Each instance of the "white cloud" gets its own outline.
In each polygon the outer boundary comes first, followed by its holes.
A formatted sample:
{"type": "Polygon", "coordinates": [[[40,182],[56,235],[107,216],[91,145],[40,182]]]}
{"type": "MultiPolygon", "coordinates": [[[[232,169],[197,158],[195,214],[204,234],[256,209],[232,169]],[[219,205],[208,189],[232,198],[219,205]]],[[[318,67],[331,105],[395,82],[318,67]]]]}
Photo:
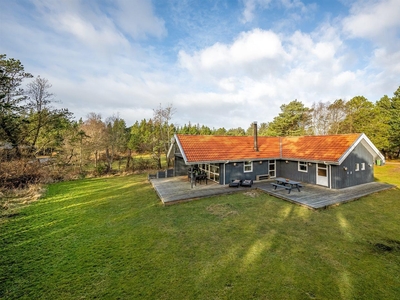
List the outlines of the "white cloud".
{"type": "Polygon", "coordinates": [[[293,21],[293,14],[306,14],[310,12],[310,5],[296,0],[252,0],[244,1],[244,11],[240,9],[226,18],[228,6],[212,12],[204,4],[196,6],[177,0],[175,4],[162,4],[168,11],[158,18],[150,1],[121,1],[71,0],[66,1],[32,0],[35,8],[13,0],[0,11],[0,19],[5,20],[0,30],[0,52],[21,60],[27,71],[48,79],[53,85],[52,90],[62,102],[61,107],[68,107],[78,119],[90,112],[100,113],[105,117],[118,113],[130,125],[137,120],[152,117],[153,109],[160,104],[172,103],[177,110],[172,122],[182,125],[189,122],[204,124],[211,127],[248,127],[252,121],[267,122],[279,113],[281,105],[297,98],[309,107],[314,101],[333,101],[339,98],[347,99],[361,94],[373,101],[385,94],[390,94],[398,87],[400,75],[400,49],[395,5],[388,13],[386,6],[393,5],[394,1],[355,2],[348,17],[334,15],[328,20],[307,21],[307,31],[301,29],[303,24],[293,21]],[[263,8],[281,15],[291,24],[280,27],[276,23],[265,25],[269,30],[254,28],[248,23],[256,17],[263,8]],[[236,19],[243,14],[246,25],[236,19]],[[173,15],[177,5],[182,11],[173,15]],[[168,39],[163,39],[167,34],[165,24],[168,24],[168,39]],[[361,20],[367,20],[366,24],[360,25],[361,20]],[[355,45],[360,49],[351,48],[355,45]]]}
{"type": "Polygon", "coordinates": [[[400,4],[398,0],[372,0],[368,1],[356,1],[351,9],[351,14],[343,20],[343,25],[344,31],[348,33],[352,37],[357,37],[373,39],[380,39],[387,36],[393,37],[392,36],[400,31],[400,4]]]}
{"type": "Polygon", "coordinates": [[[244,9],[242,18],[242,22],[244,23],[251,22],[254,18],[254,10],[259,7],[262,8],[267,8],[271,0],[243,0],[244,5],[244,9]]]}
{"type": "Polygon", "coordinates": [[[158,37],[164,37],[166,34],[166,29],[164,24],[164,20],[154,15],[153,8],[150,1],[136,0],[117,0],[118,9],[114,11],[114,19],[118,25],[122,28],[122,30],[128,34],[133,38],[141,38],[147,35],[150,35],[158,37]]]}
{"type": "Polygon", "coordinates": [[[251,30],[253,31],[241,33],[232,44],[228,45],[217,43],[210,47],[197,52],[191,56],[184,51],[179,51],[179,57],[180,65],[194,74],[208,72],[209,75],[227,74],[232,72],[235,73],[246,73],[251,72],[250,68],[253,64],[258,65],[260,61],[268,61],[271,65],[275,64],[275,60],[281,60],[281,57],[286,55],[282,47],[280,39],[274,32],[257,29],[251,30]]]}

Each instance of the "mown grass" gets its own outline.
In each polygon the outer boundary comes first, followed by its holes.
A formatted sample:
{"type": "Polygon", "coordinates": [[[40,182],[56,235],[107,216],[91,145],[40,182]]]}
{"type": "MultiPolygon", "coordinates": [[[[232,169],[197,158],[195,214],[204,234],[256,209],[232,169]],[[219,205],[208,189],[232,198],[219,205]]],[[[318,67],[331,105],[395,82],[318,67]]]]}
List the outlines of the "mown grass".
{"type": "MultiPolygon", "coordinates": [[[[50,185],[45,197],[8,218],[0,219],[0,298],[9,299],[271,299],[398,299],[400,295],[400,192],[398,188],[368,196],[359,200],[323,211],[312,211],[260,193],[241,193],[214,197],[167,207],[162,206],[154,191],[144,175],[89,179],[50,185]]],[[[400,165],[388,165],[376,169],[376,179],[400,186],[400,165]]]]}

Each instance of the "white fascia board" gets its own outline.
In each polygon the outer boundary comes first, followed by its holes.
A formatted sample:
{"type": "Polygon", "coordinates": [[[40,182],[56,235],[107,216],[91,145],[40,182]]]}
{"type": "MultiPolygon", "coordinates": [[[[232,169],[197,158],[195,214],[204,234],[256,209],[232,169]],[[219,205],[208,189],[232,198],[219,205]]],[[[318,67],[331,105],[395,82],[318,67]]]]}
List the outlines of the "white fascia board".
{"type": "Polygon", "coordinates": [[[186,165],[188,164],[188,161],[186,156],[184,152],[181,144],[179,140],[179,139],[175,133],[174,135],[175,141],[177,144],[179,148],[183,158],[186,165]]]}
{"type": "Polygon", "coordinates": [[[174,150],[173,152],[174,148],[176,139],[174,138],[172,138],[170,147],[167,154],[167,158],[170,159],[171,159],[171,158],[174,154],[174,150]]]}
{"type": "Polygon", "coordinates": [[[343,163],[343,162],[350,154],[355,148],[360,143],[364,141],[369,147],[366,147],[366,148],[374,158],[377,156],[381,159],[383,163],[385,162],[385,158],[364,133],[362,133],[359,137],[353,144],[339,159],[339,165],[343,163]]]}
{"type": "Polygon", "coordinates": [[[316,160],[318,159],[308,159],[292,158],[288,157],[288,158],[283,157],[278,160],[285,161],[290,161],[301,162],[314,163],[318,163],[328,165],[338,165],[340,164],[336,161],[316,160]]]}

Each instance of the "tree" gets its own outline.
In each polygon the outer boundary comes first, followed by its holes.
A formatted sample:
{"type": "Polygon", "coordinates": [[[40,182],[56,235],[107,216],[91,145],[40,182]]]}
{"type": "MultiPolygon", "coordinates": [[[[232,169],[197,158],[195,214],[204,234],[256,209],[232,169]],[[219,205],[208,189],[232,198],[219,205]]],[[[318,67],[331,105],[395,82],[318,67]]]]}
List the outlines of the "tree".
{"type": "Polygon", "coordinates": [[[24,109],[23,103],[26,98],[24,95],[24,90],[20,87],[24,79],[33,77],[31,74],[24,71],[24,67],[20,61],[12,58],[6,60],[6,55],[2,54],[0,57],[0,140],[10,143],[15,150],[17,157],[21,155],[20,149],[19,147],[23,139],[22,128],[25,123],[21,113],[24,109]]]}
{"type": "Polygon", "coordinates": [[[85,140],[85,147],[90,153],[94,153],[95,167],[97,168],[98,164],[99,152],[105,149],[106,141],[106,126],[102,119],[101,115],[92,112],[87,115],[87,120],[85,120],[81,126],[81,129],[86,133],[87,137],[85,140]]]}
{"type": "Polygon", "coordinates": [[[126,125],[125,121],[118,116],[113,115],[113,116],[107,118],[105,122],[106,128],[106,149],[107,169],[108,171],[112,170],[112,165],[115,155],[122,150],[125,150],[128,141],[126,133],[126,125]]]}
{"type": "Polygon", "coordinates": [[[394,96],[391,99],[391,109],[389,125],[390,125],[390,147],[393,151],[397,152],[396,153],[398,159],[400,156],[400,85],[397,90],[394,92],[394,96]]]}
{"type": "Polygon", "coordinates": [[[153,148],[153,154],[157,161],[158,168],[162,169],[161,168],[161,154],[164,153],[166,157],[167,166],[169,168],[170,162],[167,156],[168,151],[171,144],[171,140],[174,130],[174,126],[170,126],[170,121],[175,111],[172,104],[168,104],[164,109],[160,103],[158,108],[153,110],[153,119],[155,127],[154,133],[155,135],[154,137],[156,142],[153,148]]]}
{"type": "Polygon", "coordinates": [[[329,124],[329,129],[328,133],[331,134],[337,134],[339,133],[341,129],[340,127],[342,123],[346,116],[346,102],[341,99],[336,99],[331,105],[330,103],[327,109],[328,109],[328,114],[327,116],[329,124]]]}
{"type": "Polygon", "coordinates": [[[227,130],[223,127],[222,128],[214,129],[213,130],[213,135],[218,135],[222,136],[227,134],[227,130]]]}
{"type": "Polygon", "coordinates": [[[304,135],[310,133],[311,119],[310,108],[305,107],[303,103],[297,100],[295,100],[287,104],[281,105],[281,113],[276,117],[273,120],[269,125],[269,135],[274,136],[295,136],[304,135]]]}
{"type": "Polygon", "coordinates": [[[386,95],[381,98],[377,103],[377,106],[380,110],[380,112],[383,117],[382,122],[385,122],[389,126],[388,133],[388,146],[382,149],[384,153],[389,155],[389,157],[393,156],[400,157],[400,85],[394,93],[394,97],[390,98],[386,95]]]}
{"type": "Polygon", "coordinates": [[[229,129],[226,133],[226,135],[237,136],[244,136],[246,135],[246,131],[243,128],[239,127],[237,128],[233,128],[229,129]]]}
{"type": "Polygon", "coordinates": [[[317,103],[313,103],[312,107],[311,108],[311,119],[313,134],[318,135],[324,135],[328,134],[329,130],[329,121],[328,117],[329,113],[328,107],[330,106],[329,102],[325,103],[323,102],[319,102],[317,103]]]}
{"type": "Polygon", "coordinates": [[[34,80],[27,85],[28,102],[26,106],[27,112],[27,118],[28,122],[27,126],[26,139],[30,146],[30,152],[37,153],[45,148],[52,142],[51,133],[58,128],[57,127],[61,118],[70,118],[72,114],[66,109],[56,109],[50,105],[55,102],[53,93],[52,95],[49,90],[52,86],[47,79],[37,76],[34,80]]]}
{"type": "Polygon", "coordinates": [[[341,122],[340,129],[340,133],[365,133],[378,148],[378,149],[382,149],[388,146],[388,135],[389,125],[385,121],[385,117],[380,109],[362,95],[354,97],[346,103],[346,118],[341,122]]]}

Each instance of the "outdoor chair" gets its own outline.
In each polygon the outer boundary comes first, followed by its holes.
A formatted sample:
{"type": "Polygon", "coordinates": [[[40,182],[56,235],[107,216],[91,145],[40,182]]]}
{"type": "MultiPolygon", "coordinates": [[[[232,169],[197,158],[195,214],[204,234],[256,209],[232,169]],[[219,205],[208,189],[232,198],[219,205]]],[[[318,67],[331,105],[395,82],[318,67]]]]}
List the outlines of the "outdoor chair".
{"type": "Polygon", "coordinates": [[[241,185],[242,181],[243,180],[241,180],[235,179],[237,180],[233,180],[229,183],[229,187],[237,187],[237,188],[241,185]]]}
{"type": "Polygon", "coordinates": [[[241,186],[246,187],[251,187],[253,183],[253,180],[244,180],[241,182],[241,186]]]}

